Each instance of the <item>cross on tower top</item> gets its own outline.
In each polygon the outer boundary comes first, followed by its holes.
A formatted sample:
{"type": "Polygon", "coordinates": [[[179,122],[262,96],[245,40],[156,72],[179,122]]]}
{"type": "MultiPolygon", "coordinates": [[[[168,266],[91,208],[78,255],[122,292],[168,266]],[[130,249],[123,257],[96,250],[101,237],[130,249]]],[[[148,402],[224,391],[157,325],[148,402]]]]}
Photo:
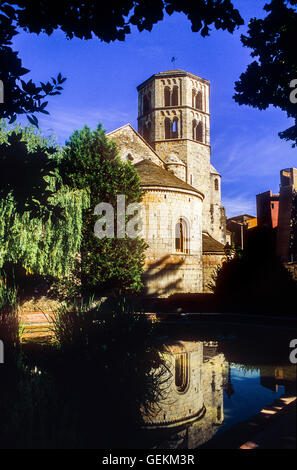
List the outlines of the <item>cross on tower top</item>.
{"type": "Polygon", "coordinates": [[[172,56],[171,61],[171,62],[175,67],[175,65],[177,58],[178,57],[172,56]]]}

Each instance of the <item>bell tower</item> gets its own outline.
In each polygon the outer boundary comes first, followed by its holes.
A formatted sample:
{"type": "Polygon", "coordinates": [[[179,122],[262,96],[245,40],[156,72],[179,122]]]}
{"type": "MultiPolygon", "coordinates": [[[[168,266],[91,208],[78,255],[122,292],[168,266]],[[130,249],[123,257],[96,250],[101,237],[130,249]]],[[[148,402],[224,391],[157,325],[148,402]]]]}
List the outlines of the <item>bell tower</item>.
{"type": "Polygon", "coordinates": [[[137,87],[138,93],[138,131],[166,163],[168,155],[174,155],[185,164],[186,173],[185,178],[186,182],[204,193],[203,214],[203,229],[209,232],[208,222],[210,218],[210,146],[209,81],[182,70],[171,70],[155,74],[137,87]]]}

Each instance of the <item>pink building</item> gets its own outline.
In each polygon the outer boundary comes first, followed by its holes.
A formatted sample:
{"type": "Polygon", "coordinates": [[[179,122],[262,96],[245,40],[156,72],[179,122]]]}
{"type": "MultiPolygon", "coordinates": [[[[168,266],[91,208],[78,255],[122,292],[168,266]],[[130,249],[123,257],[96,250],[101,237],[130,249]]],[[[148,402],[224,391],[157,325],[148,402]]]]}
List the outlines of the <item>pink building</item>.
{"type": "Polygon", "coordinates": [[[276,231],[276,254],[284,261],[291,261],[290,248],[291,212],[292,208],[292,200],[293,192],[297,190],[297,169],[293,168],[288,168],[280,171],[280,190],[279,194],[273,194],[272,191],[267,191],[257,195],[256,197],[257,205],[257,211],[258,227],[265,227],[277,230],[276,231]]]}
{"type": "Polygon", "coordinates": [[[275,228],[278,226],[279,204],[279,194],[273,194],[271,190],[258,194],[256,197],[258,226],[263,227],[265,226],[271,228],[275,228]]]}

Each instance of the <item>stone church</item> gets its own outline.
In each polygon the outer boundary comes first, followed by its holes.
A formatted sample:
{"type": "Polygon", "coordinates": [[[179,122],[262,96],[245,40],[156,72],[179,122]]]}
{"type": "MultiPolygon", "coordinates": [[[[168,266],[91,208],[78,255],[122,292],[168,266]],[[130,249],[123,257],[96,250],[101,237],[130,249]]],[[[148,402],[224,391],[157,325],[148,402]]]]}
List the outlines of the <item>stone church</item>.
{"type": "Polygon", "coordinates": [[[142,218],[143,222],[143,236],[149,246],[146,252],[145,277],[146,292],[151,295],[166,296],[176,293],[195,293],[208,292],[213,272],[225,257],[224,248],[226,243],[225,212],[221,204],[221,176],[211,163],[209,96],[210,82],[183,70],[171,70],[155,74],[138,86],[138,133],[129,123],[107,135],[117,143],[121,159],[132,162],[138,172],[144,193],[142,218]]]}

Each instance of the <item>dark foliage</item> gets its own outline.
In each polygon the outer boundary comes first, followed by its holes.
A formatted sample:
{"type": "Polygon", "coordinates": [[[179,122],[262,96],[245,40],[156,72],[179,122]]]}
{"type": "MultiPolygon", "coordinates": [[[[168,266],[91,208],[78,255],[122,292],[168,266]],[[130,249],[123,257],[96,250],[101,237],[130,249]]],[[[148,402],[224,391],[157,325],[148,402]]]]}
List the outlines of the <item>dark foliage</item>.
{"type": "Polygon", "coordinates": [[[46,177],[53,176],[57,166],[57,160],[50,157],[58,151],[54,148],[36,145],[34,149],[30,150],[21,132],[13,131],[7,136],[7,140],[0,144],[0,196],[4,199],[11,196],[15,202],[17,212],[21,214],[28,210],[31,214],[31,217],[42,217],[49,216],[50,213],[61,214],[58,208],[49,203],[49,198],[53,196],[54,192],[50,190],[46,177]]]}
{"type": "Polygon", "coordinates": [[[288,117],[294,119],[294,125],[279,134],[281,138],[292,142],[294,147],[297,143],[297,105],[291,102],[289,98],[291,91],[290,84],[292,80],[297,79],[297,56],[296,51],[297,29],[297,0],[271,0],[264,8],[268,15],[263,19],[252,19],[249,24],[248,34],[241,37],[243,45],[252,49],[251,55],[255,59],[235,84],[236,93],[234,98],[240,105],[245,104],[262,110],[266,109],[271,105],[286,112],[288,117]]]}
{"type": "Polygon", "coordinates": [[[228,30],[231,34],[237,26],[243,23],[239,13],[233,6],[231,0],[196,0],[196,2],[175,0],[140,0],[136,1],[128,0],[116,0],[106,3],[90,0],[85,2],[63,0],[58,3],[37,0],[23,1],[4,1],[0,1],[0,79],[3,83],[5,95],[4,104],[0,104],[0,118],[9,118],[11,123],[15,120],[18,114],[27,114],[32,125],[39,125],[35,113],[43,113],[48,114],[46,97],[61,94],[62,85],[65,80],[59,72],[57,77],[45,83],[35,84],[32,80],[26,81],[21,78],[30,71],[23,67],[21,60],[11,46],[12,40],[20,29],[32,33],[44,33],[48,35],[59,29],[63,31],[68,39],[75,37],[83,39],[89,39],[96,37],[105,42],[109,42],[117,40],[124,41],[127,35],[131,33],[131,26],[136,26],[139,31],[147,30],[151,31],[153,25],[162,20],[165,12],[171,15],[174,12],[183,12],[191,22],[193,31],[201,32],[202,36],[208,35],[213,24],[217,29],[228,30]]]}
{"type": "MultiPolygon", "coordinates": [[[[163,379],[162,367],[163,361],[160,355],[161,347],[154,334],[154,328],[145,315],[135,314],[127,304],[121,300],[102,308],[89,309],[88,304],[72,305],[61,311],[56,321],[55,330],[59,341],[58,345],[27,344],[23,349],[23,354],[18,364],[9,368],[10,375],[9,381],[1,382],[0,397],[0,415],[2,425],[0,431],[0,448],[134,448],[140,446],[142,417],[141,409],[150,414],[152,404],[158,401],[160,395],[159,386],[163,379]]],[[[0,368],[1,380],[3,376],[0,368]]]]}
{"type": "Polygon", "coordinates": [[[3,83],[4,89],[4,103],[0,104],[0,118],[6,118],[10,120],[10,123],[14,122],[18,114],[27,114],[29,122],[34,125],[38,125],[38,121],[34,113],[40,113],[49,114],[46,109],[47,103],[44,99],[49,96],[60,94],[62,89],[61,84],[66,80],[60,73],[56,78],[52,78],[51,82],[36,84],[31,80],[26,81],[21,78],[30,71],[23,67],[21,59],[18,56],[18,52],[14,51],[11,46],[13,37],[18,33],[17,29],[18,25],[18,9],[13,2],[0,1],[0,79],[3,83]]]}
{"type": "Polygon", "coordinates": [[[275,232],[265,228],[255,230],[249,240],[247,248],[242,252],[240,256],[236,256],[224,264],[218,274],[214,293],[225,299],[226,305],[228,305],[232,311],[262,313],[273,313],[281,315],[285,313],[292,313],[296,312],[295,300],[297,292],[296,283],[293,281],[289,272],[275,255],[275,232]]]}

